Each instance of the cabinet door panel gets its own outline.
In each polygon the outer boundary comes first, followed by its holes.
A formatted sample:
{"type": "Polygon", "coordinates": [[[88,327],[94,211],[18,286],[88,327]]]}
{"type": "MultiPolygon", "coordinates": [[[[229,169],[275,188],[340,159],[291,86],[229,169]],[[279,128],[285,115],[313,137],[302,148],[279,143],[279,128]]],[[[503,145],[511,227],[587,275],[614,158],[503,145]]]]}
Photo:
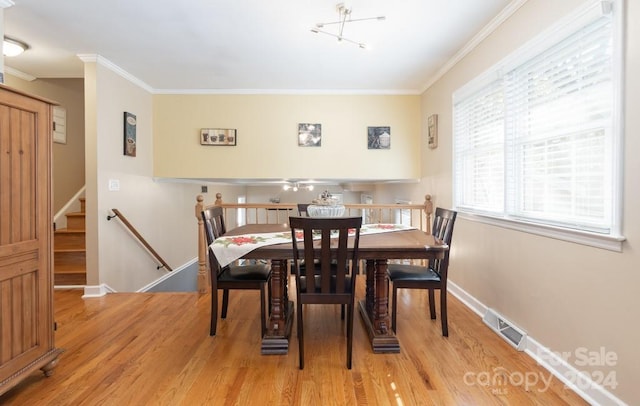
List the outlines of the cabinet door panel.
{"type": "Polygon", "coordinates": [[[53,364],[60,352],[53,347],[52,259],[51,164],[51,105],[43,101],[0,86],[0,394],[5,392],[34,370],[53,364]]]}

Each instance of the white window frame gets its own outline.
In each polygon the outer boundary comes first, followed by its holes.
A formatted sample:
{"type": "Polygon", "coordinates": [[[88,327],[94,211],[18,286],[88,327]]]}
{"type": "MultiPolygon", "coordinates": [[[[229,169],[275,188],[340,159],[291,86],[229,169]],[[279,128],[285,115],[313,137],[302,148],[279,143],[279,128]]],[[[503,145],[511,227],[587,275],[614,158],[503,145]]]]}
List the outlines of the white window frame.
{"type": "Polygon", "coordinates": [[[495,213],[471,209],[464,207],[458,207],[458,195],[455,191],[461,186],[456,183],[456,152],[454,146],[453,155],[454,205],[460,216],[475,221],[553,238],[620,252],[625,238],[621,233],[622,223],[622,209],[623,153],[622,149],[623,139],[623,102],[624,92],[623,61],[624,37],[623,0],[601,1],[590,0],[577,10],[561,20],[492,67],[492,68],[453,93],[454,127],[455,125],[455,104],[494,81],[511,68],[520,64],[533,56],[565,38],[584,22],[592,20],[598,15],[612,13],[613,31],[613,59],[612,76],[614,93],[612,110],[613,118],[612,136],[613,162],[612,168],[614,181],[611,199],[612,208],[610,229],[608,234],[572,229],[540,222],[529,222],[510,215],[505,207],[505,212],[495,213]]]}
{"type": "MultiPolygon", "coordinates": [[[[395,224],[400,224],[404,225],[411,226],[411,209],[395,209],[394,211],[393,220],[395,224]]],[[[412,204],[411,201],[402,199],[395,199],[395,204],[405,204],[407,205],[412,204]]]]}
{"type": "MultiPolygon", "coordinates": [[[[245,208],[240,208],[236,209],[236,223],[238,227],[241,226],[245,225],[247,220],[246,221],[247,216],[245,208]]],[[[246,196],[244,195],[240,195],[237,199],[237,203],[240,204],[245,204],[246,202],[246,196]]]]}

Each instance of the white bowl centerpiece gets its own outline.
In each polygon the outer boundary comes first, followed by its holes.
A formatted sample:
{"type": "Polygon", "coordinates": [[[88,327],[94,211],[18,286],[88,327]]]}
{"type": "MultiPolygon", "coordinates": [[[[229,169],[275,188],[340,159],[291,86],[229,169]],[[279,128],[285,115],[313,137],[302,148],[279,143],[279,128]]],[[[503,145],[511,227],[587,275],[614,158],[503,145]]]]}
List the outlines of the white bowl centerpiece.
{"type": "Polygon", "coordinates": [[[307,213],[309,217],[340,217],[344,215],[345,209],[344,205],[340,205],[337,199],[331,196],[329,192],[325,190],[318,199],[314,199],[311,204],[307,207],[307,213]]]}

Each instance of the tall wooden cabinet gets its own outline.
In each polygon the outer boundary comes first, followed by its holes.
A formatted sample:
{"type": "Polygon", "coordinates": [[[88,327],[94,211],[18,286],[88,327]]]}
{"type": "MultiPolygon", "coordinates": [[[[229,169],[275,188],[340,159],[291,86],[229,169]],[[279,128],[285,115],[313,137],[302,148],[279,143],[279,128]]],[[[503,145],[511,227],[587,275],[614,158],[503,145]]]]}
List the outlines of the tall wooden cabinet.
{"type": "Polygon", "coordinates": [[[51,172],[52,162],[52,103],[0,85],[0,394],[5,393],[28,375],[40,369],[48,376],[56,364],[61,350],[54,347],[52,224],[51,172]]]}

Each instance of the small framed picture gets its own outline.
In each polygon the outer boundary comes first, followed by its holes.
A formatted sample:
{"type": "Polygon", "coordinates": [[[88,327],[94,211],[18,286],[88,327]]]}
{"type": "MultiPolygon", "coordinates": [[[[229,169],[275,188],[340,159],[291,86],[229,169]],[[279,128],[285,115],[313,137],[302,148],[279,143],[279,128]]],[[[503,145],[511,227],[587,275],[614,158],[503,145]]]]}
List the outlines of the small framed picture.
{"type": "Polygon", "coordinates": [[[390,127],[368,127],[367,129],[368,149],[390,149],[390,138],[391,134],[390,127]]]}
{"type": "Polygon", "coordinates": [[[200,145],[223,146],[235,146],[237,142],[237,138],[236,129],[202,128],[200,134],[200,145]]]}
{"type": "Polygon", "coordinates": [[[428,146],[431,150],[437,148],[438,143],[437,126],[437,114],[433,114],[428,117],[427,129],[428,131],[428,146]]]}
{"type": "Polygon", "coordinates": [[[321,147],[321,140],[322,136],[321,131],[321,124],[299,123],[298,126],[298,145],[305,147],[321,147]]]}
{"type": "Polygon", "coordinates": [[[136,115],[128,112],[124,112],[124,155],[134,157],[136,156],[136,130],[137,120],[136,115]]]}

